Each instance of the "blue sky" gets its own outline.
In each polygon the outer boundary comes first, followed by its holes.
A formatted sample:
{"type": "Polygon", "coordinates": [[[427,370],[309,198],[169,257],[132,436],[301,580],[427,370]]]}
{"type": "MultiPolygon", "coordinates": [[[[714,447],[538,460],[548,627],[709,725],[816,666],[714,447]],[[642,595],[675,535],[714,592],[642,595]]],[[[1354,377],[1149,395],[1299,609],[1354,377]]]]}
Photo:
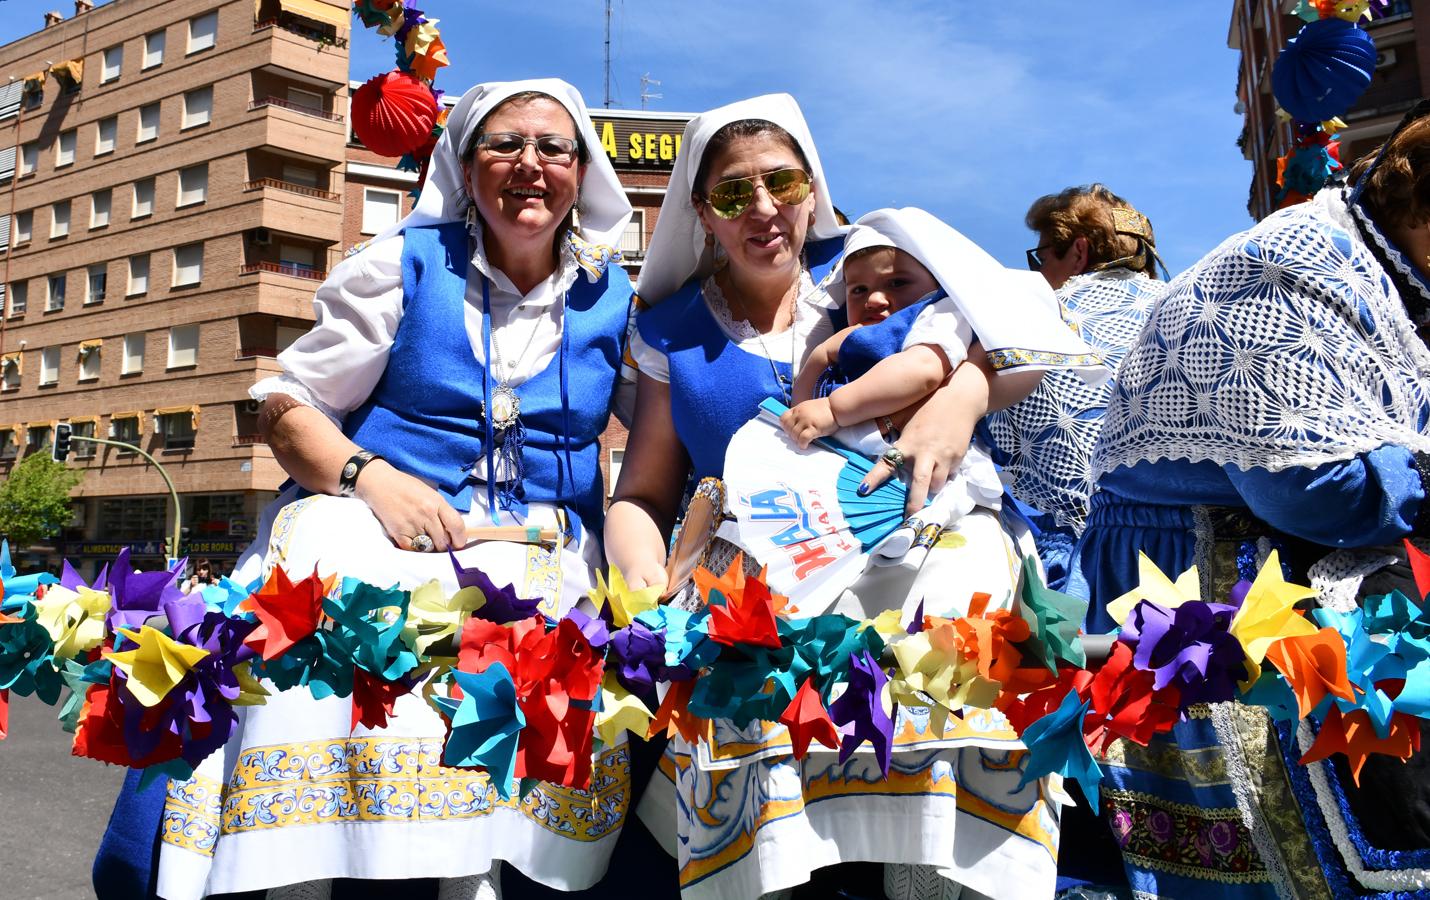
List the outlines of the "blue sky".
{"type": "MultiPolygon", "coordinates": [[[[816,2],[614,0],[612,24],[614,105],[639,109],[640,75],[646,71],[663,83],[651,109],[697,111],[763,92],[788,91],[798,99],[809,118],[835,202],[852,215],[882,206],[921,205],[949,221],[1007,264],[1023,265],[1023,249],[1034,243],[1021,218],[1033,198],[1069,185],[1101,180],[1150,215],[1164,258],[1176,273],[1228,235],[1251,224],[1244,207],[1252,170],[1234,146],[1242,121],[1234,112],[1237,54],[1225,46],[1231,4],[1207,2],[1171,4],[1111,0],[1089,3],[1043,0],[997,3],[962,0],[822,0],[816,2]]],[[[439,73],[437,86],[458,93],[478,81],[556,75],[576,84],[593,107],[602,104],[603,2],[596,0],[503,4],[456,0],[417,0],[423,10],[438,18],[453,64],[439,73]]],[[[352,32],[352,76],[359,81],[392,67],[391,41],[358,26],[352,32]]],[[[46,8],[73,8],[56,0],[6,0],[0,42],[34,30],[46,8]]]]}

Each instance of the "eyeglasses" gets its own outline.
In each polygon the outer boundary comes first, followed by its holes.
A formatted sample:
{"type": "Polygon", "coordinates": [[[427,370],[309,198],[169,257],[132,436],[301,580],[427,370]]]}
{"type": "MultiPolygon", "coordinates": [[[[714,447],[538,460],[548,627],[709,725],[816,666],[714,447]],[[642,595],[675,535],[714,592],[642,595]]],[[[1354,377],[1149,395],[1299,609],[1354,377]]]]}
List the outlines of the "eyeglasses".
{"type": "Polygon", "coordinates": [[[795,205],[801,203],[809,196],[811,189],[811,175],[799,168],[790,168],[719,182],[707,194],[706,203],[718,217],[728,220],[739,218],[754,201],[757,186],[762,185],[773,200],[783,205],[795,205]]]}
{"type": "Polygon", "coordinates": [[[1025,251],[1028,269],[1034,272],[1040,272],[1045,262],[1041,255],[1042,251],[1053,248],[1056,245],[1048,244],[1033,248],[1025,251]]]}
{"type": "Polygon", "coordinates": [[[477,146],[487,151],[491,156],[501,159],[517,158],[523,154],[527,145],[534,145],[539,159],[547,163],[560,164],[570,164],[576,157],[579,146],[575,140],[557,135],[544,135],[537,137],[527,137],[516,133],[505,132],[481,134],[477,139],[477,146]]]}

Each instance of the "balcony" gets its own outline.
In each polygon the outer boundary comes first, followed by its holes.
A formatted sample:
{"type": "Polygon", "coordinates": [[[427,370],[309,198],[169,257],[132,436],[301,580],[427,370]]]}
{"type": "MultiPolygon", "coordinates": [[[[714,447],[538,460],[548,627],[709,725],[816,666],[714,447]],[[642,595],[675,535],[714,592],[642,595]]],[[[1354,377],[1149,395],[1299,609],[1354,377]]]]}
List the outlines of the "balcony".
{"type": "Polygon", "coordinates": [[[348,37],[337,34],[334,26],[311,23],[299,17],[285,15],[280,18],[273,18],[255,23],[253,31],[256,34],[271,29],[276,29],[312,42],[320,46],[331,46],[345,49],[348,45],[348,37]]]}
{"type": "Polygon", "coordinates": [[[235,360],[244,360],[258,357],[271,358],[276,357],[278,353],[277,348],[272,346],[242,346],[236,351],[235,360]]]}
{"type": "Polygon", "coordinates": [[[249,106],[250,111],[268,107],[276,107],[292,111],[300,114],[341,124],[345,121],[342,116],[316,108],[291,102],[281,98],[269,96],[254,99],[249,106]]]}
{"type": "Polygon", "coordinates": [[[245,183],[244,188],[245,192],[268,188],[328,201],[340,201],[340,194],[316,188],[306,186],[269,177],[263,177],[245,183]]]}
{"type": "Polygon", "coordinates": [[[240,266],[240,275],[247,275],[266,272],[317,281],[323,281],[327,276],[327,271],[308,266],[260,261],[240,266]]]}
{"type": "Polygon", "coordinates": [[[233,442],[233,446],[237,447],[267,444],[261,433],[244,433],[235,435],[233,442]]]}

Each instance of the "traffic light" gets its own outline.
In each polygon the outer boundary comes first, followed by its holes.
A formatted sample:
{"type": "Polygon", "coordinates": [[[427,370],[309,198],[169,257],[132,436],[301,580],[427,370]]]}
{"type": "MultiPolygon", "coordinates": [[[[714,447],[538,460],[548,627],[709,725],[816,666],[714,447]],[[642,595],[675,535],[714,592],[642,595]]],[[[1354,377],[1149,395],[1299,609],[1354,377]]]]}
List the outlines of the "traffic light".
{"type": "Polygon", "coordinates": [[[55,427],[54,441],[52,447],[52,458],[57,462],[62,463],[66,461],[71,449],[72,426],[68,423],[57,423],[55,427]]]}

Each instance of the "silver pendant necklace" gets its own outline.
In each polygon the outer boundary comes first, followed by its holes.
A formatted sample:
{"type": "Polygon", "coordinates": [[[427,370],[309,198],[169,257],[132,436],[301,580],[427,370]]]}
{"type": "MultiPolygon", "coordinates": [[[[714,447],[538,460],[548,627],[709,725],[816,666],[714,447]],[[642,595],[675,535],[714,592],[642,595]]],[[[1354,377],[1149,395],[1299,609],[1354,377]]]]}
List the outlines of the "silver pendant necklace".
{"type": "Polygon", "coordinates": [[[491,392],[489,405],[483,404],[482,414],[487,417],[496,431],[502,432],[516,424],[520,415],[520,398],[509,383],[516,366],[527,354],[539,329],[533,326],[524,346],[509,368],[504,364],[499,345],[491,325],[491,309],[489,293],[489,279],[483,278],[483,313],[489,371],[495,370],[498,382],[491,392]]]}
{"type": "MultiPolygon", "coordinates": [[[[790,337],[790,374],[787,378],[779,372],[775,358],[765,340],[765,334],[746,317],[745,321],[755,333],[756,338],[771,369],[773,377],[781,392],[786,405],[792,405],[792,387],[796,375],[797,353],[797,331],[800,285],[797,279],[794,290],[789,329],[790,337]]],[[[743,307],[745,303],[743,296],[740,301],[743,307]]],[[[727,291],[727,307],[729,293],[727,291]]]]}

